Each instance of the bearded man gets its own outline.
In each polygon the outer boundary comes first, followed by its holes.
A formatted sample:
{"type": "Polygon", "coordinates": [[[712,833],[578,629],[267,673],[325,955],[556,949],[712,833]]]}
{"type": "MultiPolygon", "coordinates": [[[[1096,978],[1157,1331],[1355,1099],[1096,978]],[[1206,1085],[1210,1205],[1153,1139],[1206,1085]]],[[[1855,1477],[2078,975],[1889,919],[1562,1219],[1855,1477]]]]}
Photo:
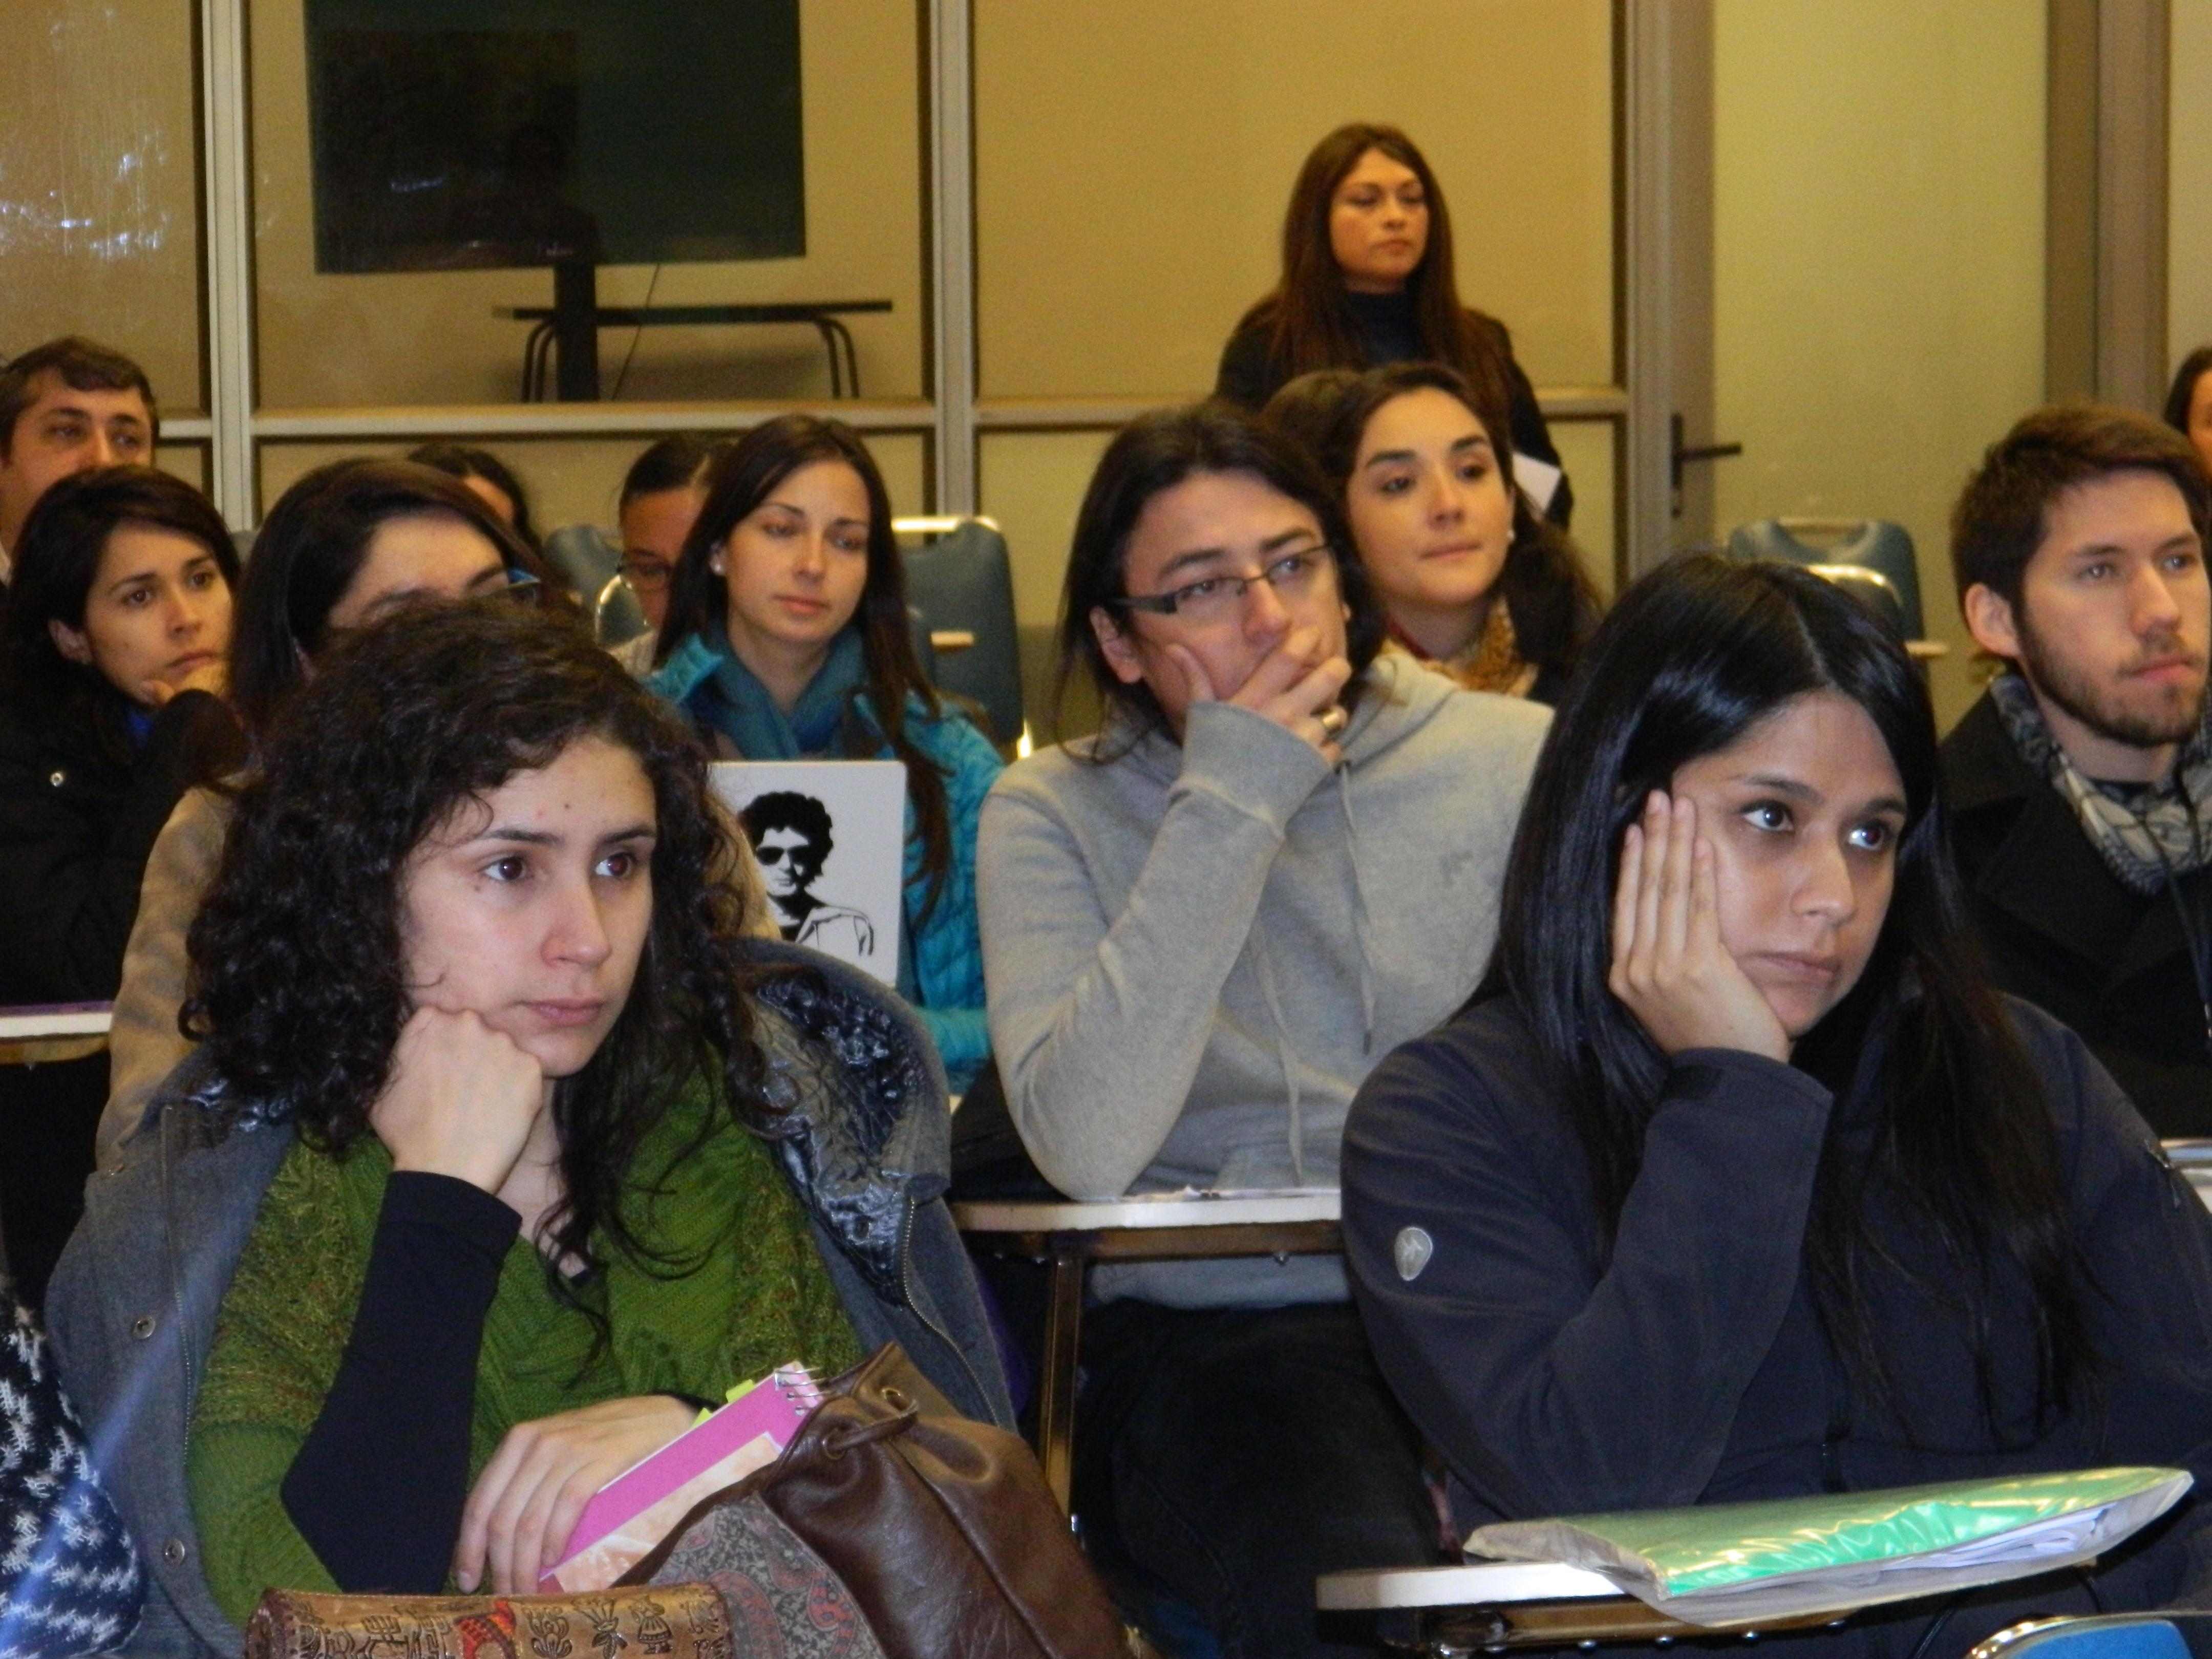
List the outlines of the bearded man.
{"type": "Polygon", "coordinates": [[[2202,462],[2182,434],[2130,411],[2069,405],[2032,413],[1989,450],[1954,511],[1953,568],[1968,631],[2003,670],[1943,745],[1943,797],[1974,922],[2004,987],[2074,1026],[2164,1138],[2212,1135],[2212,749],[2206,726],[2207,652],[2212,612],[2204,551],[2212,490],[2202,462]]]}

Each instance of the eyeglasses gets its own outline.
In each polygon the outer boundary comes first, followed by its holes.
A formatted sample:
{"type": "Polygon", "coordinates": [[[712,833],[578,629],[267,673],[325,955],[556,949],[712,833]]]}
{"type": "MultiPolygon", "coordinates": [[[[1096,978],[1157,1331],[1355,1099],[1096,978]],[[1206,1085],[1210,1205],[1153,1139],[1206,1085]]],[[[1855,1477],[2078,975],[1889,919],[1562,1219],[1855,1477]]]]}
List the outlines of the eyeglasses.
{"type": "Polygon", "coordinates": [[[505,586],[493,591],[496,595],[526,605],[537,605],[543,598],[544,584],[540,577],[518,567],[507,567],[505,586]]]}
{"type": "Polygon", "coordinates": [[[620,567],[623,575],[634,591],[641,592],[658,592],[666,587],[672,574],[671,563],[659,557],[625,554],[620,567]]]}
{"type": "Polygon", "coordinates": [[[760,845],[753,848],[756,861],[763,866],[773,866],[782,863],[788,854],[795,869],[809,860],[799,855],[811,853],[810,846],[760,845]]]}
{"type": "Polygon", "coordinates": [[[1226,620],[1239,611],[1246,592],[1254,584],[1264,581],[1275,593],[1286,599],[1300,598],[1310,592],[1332,559],[1332,550],[1323,544],[1279,555],[1258,573],[1243,576],[1221,575],[1202,579],[1158,594],[1122,596],[1107,602],[1111,608],[1175,617],[1201,625],[1226,620]]]}

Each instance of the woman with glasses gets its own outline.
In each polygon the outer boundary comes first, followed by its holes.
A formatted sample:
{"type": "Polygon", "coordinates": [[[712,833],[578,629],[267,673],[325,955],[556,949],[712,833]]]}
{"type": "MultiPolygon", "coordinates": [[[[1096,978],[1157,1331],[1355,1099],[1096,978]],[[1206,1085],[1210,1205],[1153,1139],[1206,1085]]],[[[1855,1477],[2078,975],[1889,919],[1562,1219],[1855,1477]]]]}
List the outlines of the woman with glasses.
{"type": "MultiPolygon", "coordinates": [[[[1354,122],[1327,134],[1309,155],[1295,183],[1282,228],[1282,272],[1275,289],[1249,309],[1223,351],[1215,393],[1256,411],[1292,378],[1317,369],[1360,369],[1407,361],[1443,362],[1478,386],[1494,387],[1509,410],[1511,447],[1555,467],[1560,461],[1529,380],[1514,358],[1509,331],[1497,319],[1462,305],[1458,295],[1449,213],[1434,173],[1413,141],[1395,126],[1354,122]]],[[[1545,511],[1563,526],[1571,518],[1571,490],[1562,477],[1545,511]]]]}
{"type": "Polygon", "coordinates": [[[1503,402],[1442,363],[1405,363],[1378,368],[1330,389],[1325,374],[1299,377],[1269,403],[1266,418],[1296,433],[1304,427],[1325,474],[1341,493],[1360,560],[1389,616],[1389,644],[1436,667],[1469,690],[1495,691],[1555,705],[1598,615],[1599,601],[1576,549],[1562,530],[1541,517],[1516,486],[1508,419],[1503,402]],[[1304,392],[1308,380],[1322,381],[1322,410],[1304,392]]]}
{"type": "MultiPolygon", "coordinates": [[[[1334,1186],[1344,1113],[1367,1069],[1394,1045],[1428,1030],[1466,1000],[1488,956],[1504,857],[1548,715],[1528,702],[1465,693],[1402,654],[1378,655],[1384,621],[1349,545],[1339,503],[1299,451],[1244,413],[1218,402],[1142,417],[1109,445],[1081,507],[1066,583],[1060,642],[1063,678],[1082,672],[1105,706],[1103,730],[1015,764],[983,812],[981,901],[994,1040],[1012,1115],[1040,1170],[1070,1195],[1334,1186]]],[[[1091,1278],[1103,1306],[1085,1322],[1077,1508],[1132,1577],[1194,1608],[1228,1655],[1315,1654],[1312,1577],[1323,1570],[1432,1559],[1437,1534],[1413,1436],[1372,1365],[1334,1255],[1103,1266],[1091,1278]]]]}
{"type": "MultiPolygon", "coordinates": [[[[149,468],[116,467],[77,473],[52,486],[28,515],[15,548],[14,580],[0,605],[0,1005],[100,1002],[114,996],[154,841],[182,794],[197,782],[236,762],[238,726],[222,702],[238,564],[226,526],[206,499],[185,483],[149,468]]],[[[0,1068],[0,1210],[8,1261],[33,1307],[76,1219],[109,1081],[108,1056],[100,1052],[0,1068]]]]}
{"type": "Polygon", "coordinates": [[[645,633],[614,650],[617,659],[640,676],[651,672],[658,634],[665,619],[671,581],[684,544],[705,503],[712,466],[734,443],[695,433],[677,433],[660,438],[638,455],[623,481],[617,513],[622,541],[621,574],[635,598],[649,627],[645,633]]]}
{"type": "Polygon", "coordinates": [[[990,1056],[974,878],[977,813],[1002,764],[988,738],[924,678],[909,633],[903,567],[883,477],[856,431],[836,421],[791,414],[752,428],[714,468],[713,488],[684,546],[657,645],[652,688],[683,709],[723,755],[752,760],[897,759],[907,772],[904,899],[897,984],[935,1040],[955,1091],[965,1091],[990,1056]]]}
{"type": "MultiPolygon", "coordinates": [[[[280,497],[259,532],[240,589],[228,658],[231,700],[250,739],[258,738],[308,675],[313,660],[338,639],[411,600],[504,592],[532,597],[539,590],[525,566],[523,545],[474,493],[453,477],[416,463],[367,459],[336,461],[305,475],[280,497]]],[[[153,847],[126,954],[110,1039],[111,1080],[98,1143],[103,1160],[137,1121],[154,1090],[191,1048],[178,1030],[177,1013],[185,994],[185,938],[219,858],[231,808],[225,791],[210,786],[185,793],[153,847]]]]}

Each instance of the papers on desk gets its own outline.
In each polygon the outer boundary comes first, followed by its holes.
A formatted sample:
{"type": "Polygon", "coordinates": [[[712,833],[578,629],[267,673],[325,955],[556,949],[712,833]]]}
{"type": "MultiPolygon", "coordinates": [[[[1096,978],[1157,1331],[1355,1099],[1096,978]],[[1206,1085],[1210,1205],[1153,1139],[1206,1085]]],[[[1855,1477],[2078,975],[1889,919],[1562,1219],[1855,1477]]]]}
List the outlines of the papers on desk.
{"type": "Polygon", "coordinates": [[[113,1004],[106,1002],[0,1006],[0,1042],[21,1042],[36,1039],[106,1035],[111,1029],[113,1004]]]}
{"type": "Polygon", "coordinates": [[[1651,1607],[1687,1623],[1718,1627],[1856,1607],[2024,1577],[2078,1565],[2108,1551],[2170,1508],[2192,1484],[2188,1473],[2161,1468],[2118,1468],[1753,1503],[1496,1523],[1476,1530],[1467,1541],[1470,1553],[1508,1560],[1557,1562],[1597,1571],[1651,1607]]]}

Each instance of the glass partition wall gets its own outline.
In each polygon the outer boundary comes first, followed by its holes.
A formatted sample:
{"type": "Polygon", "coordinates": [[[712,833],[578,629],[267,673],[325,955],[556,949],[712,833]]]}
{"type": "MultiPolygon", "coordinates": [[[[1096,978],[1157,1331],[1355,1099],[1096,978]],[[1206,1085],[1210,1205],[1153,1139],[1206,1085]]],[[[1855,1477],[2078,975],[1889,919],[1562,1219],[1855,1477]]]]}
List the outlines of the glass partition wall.
{"type": "Polygon", "coordinates": [[[656,433],[738,428],[794,406],[831,411],[870,434],[901,513],[983,511],[1001,521],[1012,550],[1033,723],[1040,732],[1066,541],[1090,466],[1110,431],[1142,407],[1204,395],[1237,317],[1273,283],[1283,205],[1304,151],[1341,120],[1393,120],[1424,144],[1455,206],[1462,294],[1509,323],[1577,483],[1577,533],[1603,582],[1631,563],[1625,227],[1618,177],[1632,31],[1626,0],[1424,0],[1378,15],[1319,0],[1233,0],[1199,11],[1153,0],[722,0],[640,11],[554,0],[22,0],[0,9],[0,93],[18,117],[0,141],[0,244],[13,256],[0,305],[0,352],[75,328],[144,361],[166,407],[164,464],[204,480],[233,524],[248,527],[289,480],[323,459],[450,437],[497,449],[532,490],[539,526],[611,521],[621,471],[656,433]]]}

